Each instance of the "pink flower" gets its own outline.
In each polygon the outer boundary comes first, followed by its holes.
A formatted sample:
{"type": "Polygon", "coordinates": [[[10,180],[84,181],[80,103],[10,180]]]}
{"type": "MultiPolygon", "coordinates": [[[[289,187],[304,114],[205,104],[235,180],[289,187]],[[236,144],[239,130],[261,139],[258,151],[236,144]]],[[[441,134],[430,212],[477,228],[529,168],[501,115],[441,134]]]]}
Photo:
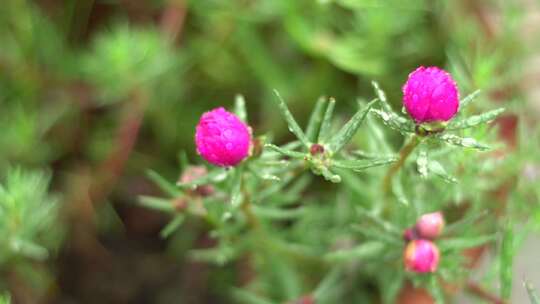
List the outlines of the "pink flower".
{"type": "Polygon", "coordinates": [[[205,160],[214,165],[224,167],[236,165],[248,156],[251,142],[251,134],[248,126],[233,114],[220,107],[203,114],[196,128],[195,140],[197,151],[205,160]]]}
{"type": "Polygon", "coordinates": [[[405,249],[404,254],[404,262],[406,270],[418,273],[436,272],[438,266],[440,254],[438,249],[435,244],[427,240],[420,239],[418,240],[414,240],[408,243],[405,249]]]}
{"type": "Polygon", "coordinates": [[[448,121],[457,113],[459,106],[459,94],[457,86],[450,74],[443,70],[436,67],[430,67],[426,68],[422,66],[410,73],[407,81],[402,89],[403,93],[403,104],[410,116],[418,123],[441,121],[448,121]]]}
{"type": "Polygon", "coordinates": [[[430,213],[422,215],[417,221],[415,228],[420,238],[433,239],[437,238],[441,233],[444,227],[445,223],[443,215],[441,212],[433,212],[435,213],[430,213]]]}

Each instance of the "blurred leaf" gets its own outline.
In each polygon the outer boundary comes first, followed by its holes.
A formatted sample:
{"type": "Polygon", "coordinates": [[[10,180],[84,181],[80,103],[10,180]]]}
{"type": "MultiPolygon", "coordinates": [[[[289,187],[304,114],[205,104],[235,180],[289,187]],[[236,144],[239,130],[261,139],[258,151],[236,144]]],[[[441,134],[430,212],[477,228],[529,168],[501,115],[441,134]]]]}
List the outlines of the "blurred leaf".
{"type": "Polygon", "coordinates": [[[374,81],[371,82],[378,99],[381,101],[381,104],[385,112],[393,112],[392,109],[387,100],[386,95],[382,89],[380,89],[380,87],[378,83],[374,81]]]}
{"type": "Polygon", "coordinates": [[[238,303],[251,304],[272,304],[275,302],[273,302],[253,293],[248,291],[244,289],[237,288],[233,288],[232,291],[232,295],[238,303]]]}
{"type": "Polygon", "coordinates": [[[273,195],[280,193],[283,189],[285,187],[293,180],[293,174],[283,177],[280,182],[274,183],[270,186],[257,192],[258,193],[254,193],[253,202],[257,203],[262,201],[273,195]]]}
{"type": "Polygon", "coordinates": [[[317,142],[317,136],[320,130],[324,114],[323,111],[325,109],[326,101],[326,97],[320,97],[317,102],[313,111],[309,119],[307,128],[306,129],[306,136],[309,141],[314,143],[317,142]]]}
{"type": "Polygon", "coordinates": [[[392,179],[391,182],[392,187],[391,188],[392,192],[394,195],[402,205],[406,206],[410,205],[410,201],[407,197],[407,195],[404,188],[402,180],[402,172],[398,172],[396,178],[392,179]]]}
{"type": "Polygon", "coordinates": [[[180,166],[180,170],[182,171],[187,170],[190,165],[189,164],[189,159],[185,150],[181,150],[178,155],[178,161],[180,166]]]}
{"type": "Polygon", "coordinates": [[[11,297],[8,295],[5,294],[0,296],[0,304],[10,304],[11,302],[11,297]]]}
{"type": "Polygon", "coordinates": [[[438,280],[436,276],[432,274],[430,277],[429,286],[428,288],[431,294],[435,300],[435,303],[439,304],[443,304],[447,302],[446,301],[444,293],[438,280]]]}
{"type": "Polygon", "coordinates": [[[385,125],[403,134],[414,133],[415,129],[414,123],[410,120],[405,118],[398,115],[393,112],[384,111],[376,109],[372,109],[371,112],[373,113],[381,119],[385,125]]]}
{"type": "Polygon", "coordinates": [[[141,205],[147,208],[156,210],[167,213],[174,213],[175,211],[173,204],[170,199],[165,199],[147,196],[140,196],[138,202],[139,200],[140,206],[141,205]]]}
{"type": "Polygon", "coordinates": [[[527,291],[529,298],[531,304],[540,304],[540,299],[533,285],[529,282],[524,282],[525,287],[527,291]]]}
{"type": "Polygon", "coordinates": [[[459,238],[459,237],[448,239],[439,240],[438,244],[441,251],[445,251],[452,250],[457,251],[473,247],[481,246],[494,241],[497,239],[497,235],[488,235],[484,236],[466,237],[459,238]]]}
{"type": "Polygon", "coordinates": [[[248,164],[248,170],[256,177],[263,180],[274,181],[278,181],[282,180],[277,176],[269,173],[263,172],[265,171],[250,164],[248,164]]]}
{"type": "Polygon", "coordinates": [[[353,248],[349,249],[342,249],[329,253],[325,255],[325,259],[327,259],[331,262],[347,261],[351,260],[360,261],[380,256],[384,249],[385,249],[385,245],[383,243],[376,241],[369,241],[361,244],[353,248]]]}
{"type": "Polygon", "coordinates": [[[402,233],[400,229],[396,226],[389,222],[385,221],[384,220],[380,218],[380,216],[372,214],[372,213],[360,207],[355,208],[357,211],[361,216],[366,218],[370,220],[374,223],[381,228],[384,233],[390,234],[394,236],[400,237],[402,233]]]}
{"type": "Polygon", "coordinates": [[[243,178],[243,166],[239,166],[239,167],[234,168],[233,179],[232,177],[231,194],[231,206],[233,209],[237,208],[242,204],[243,198],[242,188],[243,178]]]}
{"type": "Polygon", "coordinates": [[[229,245],[219,243],[221,244],[216,247],[205,249],[193,249],[189,251],[189,257],[195,261],[204,262],[208,262],[213,263],[219,265],[224,265],[235,257],[236,253],[235,249],[229,245]]]}
{"type": "Polygon", "coordinates": [[[465,108],[473,101],[478,97],[481,92],[480,90],[477,90],[475,91],[464,98],[460,101],[460,109],[464,109],[465,108]]]}
{"type": "Polygon", "coordinates": [[[275,151],[285,156],[286,156],[299,159],[304,159],[306,156],[306,154],[304,153],[294,151],[281,148],[277,146],[270,144],[266,144],[265,147],[275,151]]]}
{"type": "Polygon", "coordinates": [[[367,114],[371,108],[379,99],[375,99],[367,104],[365,107],[357,111],[357,112],[330,140],[328,144],[328,147],[331,152],[335,154],[341,150],[345,144],[349,142],[357,131],[361,124],[364,120],[367,114]]]}
{"type": "Polygon", "coordinates": [[[446,226],[443,231],[443,235],[451,235],[467,229],[473,225],[479,220],[484,217],[489,213],[486,209],[480,212],[476,211],[467,212],[465,216],[461,219],[457,221],[446,226]]]}
{"type": "Polygon", "coordinates": [[[378,240],[384,243],[386,243],[393,246],[399,246],[399,247],[403,246],[403,242],[402,242],[401,238],[395,237],[394,235],[383,233],[382,234],[380,230],[374,229],[371,227],[366,226],[362,225],[362,226],[354,224],[355,225],[352,225],[353,230],[358,232],[365,236],[368,239],[378,240]]]}
{"type": "Polygon", "coordinates": [[[44,260],[48,258],[49,254],[47,249],[41,246],[30,241],[16,238],[10,240],[10,246],[13,251],[22,255],[26,257],[38,260],[44,260]]]}
{"type": "Polygon", "coordinates": [[[191,188],[212,183],[217,183],[222,181],[226,179],[229,173],[226,169],[222,168],[216,168],[211,171],[207,174],[188,183],[177,182],[176,185],[180,187],[191,187],[191,188]]]}
{"type": "Polygon", "coordinates": [[[177,187],[173,184],[169,182],[164,178],[156,172],[152,170],[147,170],[146,174],[159,188],[167,194],[173,197],[177,197],[182,195],[182,191],[177,187]]]}
{"type": "Polygon", "coordinates": [[[427,151],[424,149],[420,149],[418,153],[418,156],[416,161],[417,167],[417,169],[421,177],[426,178],[428,174],[428,160],[427,151]]]}
{"type": "Polygon", "coordinates": [[[329,181],[333,183],[340,183],[341,181],[341,176],[338,175],[332,172],[331,170],[324,166],[317,168],[325,179],[325,180],[329,181]]]}
{"type": "Polygon", "coordinates": [[[404,280],[403,275],[403,271],[385,271],[382,276],[380,280],[381,280],[380,285],[383,286],[384,290],[385,291],[381,292],[383,303],[388,304],[392,304],[396,303],[396,299],[403,286],[404,280]]]}
{"type": "Polygon", "coordinates": [[[313,292],[313,297],[317,303],[324,303],[329,297],[328,295],[335,291],[335,290],[339,288],[340,279],[343,273],[341,266],[334,266],[324,277],[319,283],[313,292]]]}
{"type": "Polygon", "coordinates": [[[373,167],[387,165],[394,162],[398,159],[394,157],[389,157],[385,158],[374,159],[360,160],[333,160],[332,165],[339,168],[351,169],[355,171],[361,171],[373,167]]]}
{"type": "Polygon", "coordinates": [[[308,139],[298,124],[289,110],[286,104],[277,90],[273,90],[277,98],[279,108],[287,123],[289,130],[303,143],[305,147],[309,148],[310,144],[308,139]]]}
{"type": "Polygon", "coordinates": [[[246,123],[248,122],[246,106],[244,97],[241,95],[236,95],[235,100],[235,113],[240,119],[241,120],[246,123]]]}
{"type": "Polygon", "coordinates": [[[253,205],[253,209],[254,213],[262,218],[266,218],[270,219],[279,220],[295,219],[305,215],[306,209],[302,207],[294,208],[277,208],[265,206],[253,205]]]}
{"type": "Polygon", "coordinates": [[[467,148],[473,148],[478,150],[483,151],[490,149],[490,147],[476,141],[475,139],[471,138],[464,138],[451,134],[446,133],[436,137],[439,139],[450,144],[467,148]]]}
{"type": "Polygon", "coordinates": [[[318,143],[326,143],[331,130],[333,114],[336,102],[336,101],[332,96],[329,100],[323,119],[320,130],[318,138],[318,143]]]}
{"type": "Polygon", "coordinates": [[[514,239],[514,235],[515,231],[510,223],[508,223],[505,228],[501,244],[500,261],[500,278],[501,294],[501,298],[505,300],[509,300],[511,295],[512,290],[513,274],[513,261],[515,252],[514,239]]]}
{"type": "Polygon", "coordinates": [[[428,162],[428,166],[429,172],[430,172],[441,178],[445,181],[449,183],[458,183],[458,180],[454,177],[448,174],[442,165],[437,161],[433,160],[429,160],[428,162]]]}
{"type": "Polygon", "coordinates": [[[160,235],[163,239],[167,238],[180,227],[186,217],[182,214],[178,214],[160,231],[160,235]]]}
{"type": "Polygon", "coordinates": [[[478,115],[471,116],[466,118],[454,120],[448,125],[447,130],[455,130],[468,128],[476,126],[482,124],[488,123],[494,120],[498,116],[506,110],[503,107],[498,109],[494,110],[478,115]]]}

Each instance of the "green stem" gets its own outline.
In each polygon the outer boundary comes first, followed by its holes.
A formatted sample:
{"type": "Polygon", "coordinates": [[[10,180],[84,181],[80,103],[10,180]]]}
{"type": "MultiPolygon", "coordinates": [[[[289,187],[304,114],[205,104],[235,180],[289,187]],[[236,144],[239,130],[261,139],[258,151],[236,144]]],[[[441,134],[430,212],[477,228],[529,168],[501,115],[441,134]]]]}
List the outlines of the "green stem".
{"type": "Polygon", "coordinates": [[[384,178],[382,186],[383,188],[383,192],[385,195],[390,194],[391,190],[391,185],[393,177],[396,175],[404,164],[406,160],[420,142],[419,138],[414,134],[407,144],[402,147],[399,153],[399,157],[398,161],[393,164],[389,169],[384,178]]]}
{"type": "Polygon", "coordinates": [[[241,209],[245,216],[247,220],[247,222],[250,228],[255,229],[259,228],[260,224],[258,219],[253,212],[251,207],[251,203],[249,199],[248,194],[244,191],[244,196],[245,198],[241,206],[241,209]]]}

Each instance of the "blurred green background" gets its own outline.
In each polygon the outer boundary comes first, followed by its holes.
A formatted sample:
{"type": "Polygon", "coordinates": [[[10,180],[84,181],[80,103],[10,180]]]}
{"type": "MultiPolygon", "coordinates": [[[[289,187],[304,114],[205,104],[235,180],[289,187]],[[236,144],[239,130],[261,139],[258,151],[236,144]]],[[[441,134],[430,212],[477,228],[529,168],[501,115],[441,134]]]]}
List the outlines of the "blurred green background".
{"type": "Polygon", "coordinates": [[[232,106],[235,94],[245,95],[252,125],[256,134],[271,132],[278,143],[291,138],[272,101],[272,89],[279,90],[299,120],[304,123],[317,98],[323,95],[336,97],[338,112],[348,114],[358,98],[372,98],[371,80],[378,81],[396,108],[400,107],[401,87],[409,72],[420,65],[437,65],[450,71],[458,82],[463,96],[477,89],[482,89],[483,95],[479,107],[501,104],[511,110],[500,121],[502,138],[513,148],[522,146],[514,134],[517,119],[534,129],[538,119],[538,65],[537,54],[539,2],[535,1],[476,0],[175,0],[35,0],[3,0],[0,9],[0,168],[2,173],[14,166],[49,170],[52,192],[59,193],[60,211],[54,222],[62,229],[45,244],[56,252],[48,261],[28,264],[4,263],[2,273],[4,283],[18,303],[230,303],[224,295],[224,284],[235,280],[234,265],[219,268],[185,260],[186,248],[209,245],[208,237],[196,223],[186,227],[190,232],[176,235],[172,242],[160,239],[158,234],[168,218],[135,205],[138,194],[159,195],[158,191],[144,173],[149,167],[172,180],[178,179],[178,153],[185,150],[193,162],[201,162],[194,152],[194,128],[201,113],[217,106],[232,106]]]}

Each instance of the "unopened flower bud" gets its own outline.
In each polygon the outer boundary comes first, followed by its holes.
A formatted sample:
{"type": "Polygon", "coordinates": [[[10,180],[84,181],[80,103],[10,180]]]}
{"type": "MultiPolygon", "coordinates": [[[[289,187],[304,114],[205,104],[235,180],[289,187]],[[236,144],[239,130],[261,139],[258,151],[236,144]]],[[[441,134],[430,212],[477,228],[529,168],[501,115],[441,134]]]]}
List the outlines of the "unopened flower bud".
{"type": "Polygon", "coordinates": [[[406,270],[418,273],[422,273],[435,272],[438,266],[440,254],[438,249],[436,245],[430,241],[421,239],[417,239],[419,240],[414,240],[408,243],[404,251],[404,263],[406,270]]]}
{"type": "MultiPolygon", "coordinates": [[[[208,173],[206,167],[202,166],[189,166],[182,174],[179,180],[180,183],[188,184],[194,181],[207,175],[208,173]]],[[[212,185],[208,184],[209,185],[201,185],[197,186],[193,189],[189,190],[191,194],[196,194],[202,196],[209,196],[213,194],[215,190],[212,185]]]]}
{"type": "Polygon", "coordinates": [[[408,79],[402,89],[403,93],[403,103],[405,108],[409,114],[418,124],[428,122],[442,122],[450,120],[457,113],[459,106],[459,94],[457,86],[449,73],[437,67],[420,67],[408,75],[408,79]]]}
{"type": "Polygon", "coordinates": [[[403,239],[408,242],[414,240],[418,238],[417,233],[414,227],[412,228],[408,228],[404,231],[403,235],[403,239]]]}
{"type": "Polygon", "coordinates": [[[420,238],[433,239],[437,238],[441,234],[445,224],[444,218],[442,212],[433,212],[435,213],[430,213],[422,215],[417,221],[415,228],[420,238]]]}
{"type": "Polygon", "coordinates": [[[318,155],[324,153],[325,150],[323,145],[319,144],[315,143],[317,144],[312,144],[310,148],[310,154],[316,156],[314,155],[318,155]]]}
{"type": "Polygon", "coordinates": [[[248,126],[235,115],[221,107],[203,114],[196,128],[195,141],[198,153],[206,160],[210,163],[222,167],[235,166],[248,156],[251,143],[251,134],[248,126]]]}

